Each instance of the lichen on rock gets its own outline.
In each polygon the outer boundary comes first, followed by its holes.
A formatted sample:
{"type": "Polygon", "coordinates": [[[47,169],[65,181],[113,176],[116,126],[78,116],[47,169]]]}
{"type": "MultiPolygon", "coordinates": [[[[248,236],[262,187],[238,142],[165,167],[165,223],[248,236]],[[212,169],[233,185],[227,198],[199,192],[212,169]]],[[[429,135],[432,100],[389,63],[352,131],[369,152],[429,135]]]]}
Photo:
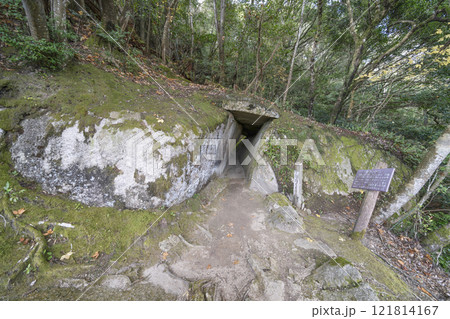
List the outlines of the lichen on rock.
{"type": "MultiPolygon", "coordinates": [[[[24,176],[40,183],[47,192],[54,194],[61,193],[68,194],[70,198],[89,205],[110,207],[122,203],[125,208],[141,208],[145,209],[161,206],[170,206],[177,204],[190,197],[208,182],[213,175],[219,173],[220,161],[202,160],[197,166],[194,162],[193,154],[198,138],[220,139],[227,134],[225,122],[221,124],[213,131],[200,137],[189,130],[185,130],[179,125],[174,126],[171,133],[157,130],[144,119],[139,122],[143,127],[129,127],[118,129],[126,120],[125,116],[118,117],[114,114],[108,118],[103,118],[95,128],[95,134],[86,137],[80,129],[77,121],[70,123],[54,119],[50,113],[40,117],[27,119],[21,123],[23,130],[11,147],[11,153],[16,169],[24,176]],[[49,136],[49,131],[58,133],[49,136]]],[[[204,142],[200,147],[212,147],[204,142]]],[[[133,117],[139,118],[139,113],[133,117]]]]}

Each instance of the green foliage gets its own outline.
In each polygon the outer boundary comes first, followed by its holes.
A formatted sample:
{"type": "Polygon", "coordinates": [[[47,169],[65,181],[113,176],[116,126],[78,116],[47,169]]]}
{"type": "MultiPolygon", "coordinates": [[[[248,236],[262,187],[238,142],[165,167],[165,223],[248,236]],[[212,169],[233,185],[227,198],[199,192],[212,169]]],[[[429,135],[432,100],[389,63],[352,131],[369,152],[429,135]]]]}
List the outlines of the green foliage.
{"type": "Polygon", "coordinates": [[[8,196],[10,202],[16,203],[20,198],[20,195],[25,192],[25,190],[15,191],[11,186],[9,182],[8,180],[3,188],[5,196],[8,196]]]}
{"type": "Polygon", "coordinates": [[[442,252],[435,254],[435,256],[433,257],[437,258],[437,261],[440,266],[447,272],[450,273],[450,245],[448,245],[443,248],[442,252]]]}
{"type": "Polygon", "coordinates": [[[27,275],[34,271],[34,267],[30,264],[32,263],[28,264],[28,265],[23,272],[27,275]]]}
{"type": "MultiPolygon", "coordinates": [[[[410,136],[415,138],[412,139],[405,138],[405,128],[403,132],[400,131],[396,132],[390,131],[390,127],[384,126],[379,128],[372,126],[367,127],[359,123],[348,121],[339,121],[340,126],[354,131],[363,132],[369,132],[373,135],[389,142],[388,151],[399,151],[402,155],[402,160],[406,163],[413,167],[417,166],[426,152],[426,147],[424,142],[420,136],[410,136]]],[[[424,128],[426,131],[428,128],[424,128]]],[[[434,134],[436,130],[433,130],[434,134]]]]}
{"type": "Polygon", "coordinates": [[[428,234],[450,223],[450,214],[443,212],[439,211],[433,212],[418,210],[415,214],[407,218],[400,223],[393,226],[392,228],[395,233],[400,234],[400,233],[412,238],[423,238],[428,234]]]}
{"type": "MultiPolygon", "coordinates": [[[[14,54],[9,59],[14,62],[22,62],[27,65],[52,70],[62,69],[74,56],[74,50],[64,41],[60,42],[52,41],[48,41],[44,39],[36,40],[29,36],[24,23],[18,28],[4,24],[0,26],[0,42],[1,42],[15,49],[14,54]]],[[[21,1],[9,0],[0,0],[0,5],[7,7],[6,16],[19,21],[26,21],[24,13],[21,7],[21,1]]],[[[75,35],[72,33],[58,31],[51,27],[49,22],[51,38],[74,39],[75,35]]]]}
{"type": "Polygon", "coordinates": [[[113,47],[117,48],[124,47],[126,46],[126,42],[129,36],[129,32],[122,31],[122,29],[118,28],[115,29],[107,32],[102,28],[98,27],[96,30],[96,35],[106,43],[110,44],[113,47]]]}
{"type": "Polygon", "coordinates": [[[53,259],[53,253],[50,251],[44,249],[43,253],[44,257],[47,261],[49,261],[53,259]]]}
{"type": "Polygon", "coordinates": [[[13,44],[18,50],[18,54],[15,58],[16,61],[22,61],[27,64],[51,70],[58,70],[63,68],[74,56],[74,52],[66,43],[54,43],[43,39],[37,41],[27,37],[23,41],[19,41],[13,44]]]}

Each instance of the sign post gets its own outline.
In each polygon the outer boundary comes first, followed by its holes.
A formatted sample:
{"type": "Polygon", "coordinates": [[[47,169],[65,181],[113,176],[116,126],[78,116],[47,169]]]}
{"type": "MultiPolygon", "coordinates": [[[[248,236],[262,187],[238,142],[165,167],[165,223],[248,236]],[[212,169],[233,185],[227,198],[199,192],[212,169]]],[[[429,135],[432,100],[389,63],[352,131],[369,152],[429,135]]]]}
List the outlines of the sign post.
{"type": "Polygon", "coordinates": [[[363,238],[373,212],[380,191],[387,192],[389,188],[395,169],[393,168],[387,168],[387,164],[382,162],[378,162],[375,167],[375,169],[369,170],[359,170],[356,175],[352,187],[353,188],[368,190],[360,209],[359,215],[354,227],[351,237],[354,239],[360,240],[363,238]]]}

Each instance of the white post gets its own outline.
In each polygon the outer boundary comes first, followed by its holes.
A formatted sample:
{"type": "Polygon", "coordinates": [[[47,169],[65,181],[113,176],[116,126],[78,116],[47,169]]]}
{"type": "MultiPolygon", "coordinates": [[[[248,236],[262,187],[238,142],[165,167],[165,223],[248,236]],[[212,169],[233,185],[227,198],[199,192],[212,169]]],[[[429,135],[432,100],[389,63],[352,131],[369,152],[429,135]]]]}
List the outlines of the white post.
{"type": "Polygon", "coordinates": [[[293,184],[293,199],[294,205],[298,208],[303,209],[304,207],[303,197],[302,192],[303,170],[303,162],[296,162],[295,165],[293,184]]]}

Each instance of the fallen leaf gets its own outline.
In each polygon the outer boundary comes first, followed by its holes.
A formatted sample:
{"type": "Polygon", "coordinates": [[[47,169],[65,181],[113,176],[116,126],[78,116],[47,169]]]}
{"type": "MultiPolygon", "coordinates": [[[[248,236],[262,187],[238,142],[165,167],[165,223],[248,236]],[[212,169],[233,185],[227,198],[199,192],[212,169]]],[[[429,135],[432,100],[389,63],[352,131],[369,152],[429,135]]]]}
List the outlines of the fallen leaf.
{"type": "Polygon", "coordinates": [[[25,238],[21,237],[19,240],[20,242],[24,242],[25,238]]]}
{"type": "Polygon", "coordinates": [[[239,264],[239,260],[234,260],[233,263],[235,265],[239,264]]]}
{"type": "Polygon", "coordinates": [[[228,225],[229,227],[233,227],[233,223],[229,223],[228,225]]]}
{"type": "Polygon", "coordinates": [[[397,260],[400,265],[404,266],[404,262],[400,260],[397,260]]]}
{"type": "Polygon", "coordinates": [[[164,120],[162,119],[158,119],[157,122],[160,123],[164,123],[164,120]]]}
{"type": "Polygon", "coordinates": [[[25,245],[27,245],[29,243],[29,239],[28,238],[24,240],[23,243],[25,245]]]}
{"type": "Polygon", "coordinates": [[[17,216],[21,216],[26,210],[22,208],[16,211],[13,211],[13,214],[17,216]]]}
{"type": "Polygon", "coordinates": [[[169,254],[167,253],[169,252],[163,252],[162,255],[163,260],[166,260],[169,254]]]}
{"type": "Polygon", "coordinates": [[[99,257],[99,253],[97,250],[91,257],[91,258],[96,259],[99,257]]]}
{"type": "Polygon", "coordinates": [[[211,265],[210,264],[205,268],[207,269],[211,269],[211,265]]]}
{"type": "Polygon", "coordinates": [[[65,260],[69,260],[71,255],[74,253],[71,251],[65,254],[66,255],[61,256],[60,260],[62,261],[65,260]]]}
{"type": "Polygon", "coordinates": [[[225,236],[229,238],[233,236],[231,233],[229,233],[225,236]]]}
{"type": "Polygon", "coordinates": [[[350,207],[348,206],[344,208],[348,209],[346,210],[350,210],[350,207]]]}
{"type": "Polygon", "coordinates": [[[380,235],[383,235],[385,232],[383,229],[379,228],[377,229],[380,235]]]}
{"type": "Polygon", "coordinates": [[[339,241],[343,241],[341,242],[345,241],[345,239],[341,237],[339,237],[339,241]]]}
{"type": "Polygon", "coordinates": [[[308,242],[312,242],[314,241],[310,238],[308,237],[306,238],[308,242]]]}
{"type": "Polygon", "coordinates": [[[43,236],[47,236],[52,234],[55,232],[51,229],[48,229],[47,232],[44,233],[43,236]]]}
{"type": "Polygon", "coordinates": [[[432,262],[433,261],[432,257],[428,254],[425,255],[425,256],[428,260],[432,262]]]}
{"type": "Polygon", "coordinates": [[[418,287],[421,291],[425,293],[431,297],[432,297],[431,293],[427,291],[427,290],[422,287],[418,287]]]}
{"type": "Polygon", "coordinates": [[[319,218],[322,217],[318,214],[314,214],[319,218]]]}

